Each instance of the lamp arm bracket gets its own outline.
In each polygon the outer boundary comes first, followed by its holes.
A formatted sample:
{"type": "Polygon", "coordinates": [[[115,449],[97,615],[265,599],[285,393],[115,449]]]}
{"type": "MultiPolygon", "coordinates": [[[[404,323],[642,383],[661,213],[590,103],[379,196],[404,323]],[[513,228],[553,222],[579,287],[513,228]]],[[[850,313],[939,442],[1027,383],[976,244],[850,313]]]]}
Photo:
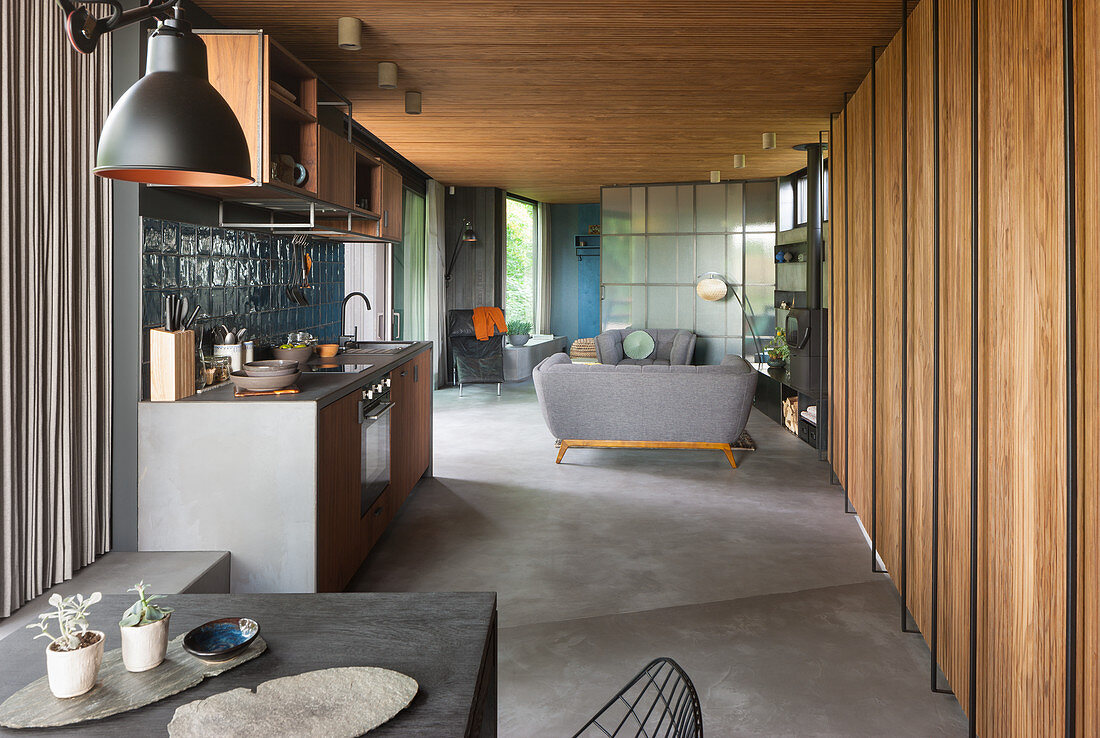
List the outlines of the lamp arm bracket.
{"type": "Polygon", "coordinates": [[[71,0],[55,0],[56,4],[65,15],[65,27],[70,42],[77,51],[85,54],[92,53],[96,48],[101,37],[120,28],[151,19],[166,20],[178,6],[181,0],[149,0],[146,5],[128,10],[123,9],[120,0],[71,0]],[[102,18],[98,18],[89,12],[85,5],[110,5],[110,14],[102,18]]]}

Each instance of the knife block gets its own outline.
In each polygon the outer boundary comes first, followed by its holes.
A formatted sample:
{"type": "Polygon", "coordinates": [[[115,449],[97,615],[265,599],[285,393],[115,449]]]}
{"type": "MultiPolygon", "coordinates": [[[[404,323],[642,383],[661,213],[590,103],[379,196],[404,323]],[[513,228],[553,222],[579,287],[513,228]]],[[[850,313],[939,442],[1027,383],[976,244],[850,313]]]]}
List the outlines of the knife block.
{"type": "Polygon", "coordinates": [[[150,354],[150,399],[154,401],[175,401],[195,394],[195,337],[193,331],[187,330],[171,332],[160,329],[151,329],[149,334],[150,354]]]}

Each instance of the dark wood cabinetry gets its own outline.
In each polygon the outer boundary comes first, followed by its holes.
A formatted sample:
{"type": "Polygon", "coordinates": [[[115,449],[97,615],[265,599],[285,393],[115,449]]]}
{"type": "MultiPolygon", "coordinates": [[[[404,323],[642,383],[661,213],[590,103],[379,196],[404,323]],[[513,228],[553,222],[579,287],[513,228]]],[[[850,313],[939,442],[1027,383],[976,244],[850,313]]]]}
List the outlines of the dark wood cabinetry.
{"type": "Polygon", "coordinates": [[[358,412],[359,391],[344,397],[321,410],[318,419],[317,560],[317,591],[326,592],[342,590],[362,561],[360,553],[360,460],[362,451],[358,412]]]}
{"type": "Polygon", "coordinates": [[[401,505],[430,465],[431,457],[431,427],[432,397],[431,352],[423,352],[391,373],[392,384],[391,395],[395,403],[393,423],[391,427],[391,446],[392,450],[391,485],[397,506],[401,505]]]}
{"type": "Polygon", "coordinates": [[[316,589],[321,592],[343,590],[389,525],[417,482],[431,465],[432,370],[431,351],[425,351],[391,370],[391,398],[394,402],[390,428],[390,485],[363,514],[360,501],[362,444],[359,408],[362,391],[356,390],[322,409],[318,416],[317,564],[316,589]]]}
{"type": "Polygon", "coordinates": [[[381,236],[387,239],[399,241],[403,239],[403,179],[400,173],[393,167],[383,162],[381,180],[382,193],[381,191],[382,207],[380,222],[381,236]]]}

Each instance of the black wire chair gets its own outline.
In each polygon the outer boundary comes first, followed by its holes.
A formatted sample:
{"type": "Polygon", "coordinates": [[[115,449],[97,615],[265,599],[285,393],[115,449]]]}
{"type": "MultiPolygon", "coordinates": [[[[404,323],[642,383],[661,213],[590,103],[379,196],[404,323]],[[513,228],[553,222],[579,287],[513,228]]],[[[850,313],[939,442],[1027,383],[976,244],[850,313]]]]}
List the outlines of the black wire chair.
{"type": "Polygon", "coordinates": [[[651,662],[636,676],[583,727],[572,737],[605,736],[613,738],[703,738],[701,707],[697,692],[691,680],[681,667],[672,658],[662,657],[651,662]]]}

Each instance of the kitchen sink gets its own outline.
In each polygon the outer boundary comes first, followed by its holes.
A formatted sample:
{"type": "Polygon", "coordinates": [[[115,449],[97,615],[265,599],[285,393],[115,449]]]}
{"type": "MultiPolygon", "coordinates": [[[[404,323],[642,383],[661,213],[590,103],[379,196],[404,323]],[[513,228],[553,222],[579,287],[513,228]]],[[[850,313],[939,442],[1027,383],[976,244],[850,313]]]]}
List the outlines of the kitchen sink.
{"type": "Polygon", "coordinates": [[[397,353],[413,345],[413,342],[355,342],[344,349],[344,354],[392,354],[397,353]]]}

